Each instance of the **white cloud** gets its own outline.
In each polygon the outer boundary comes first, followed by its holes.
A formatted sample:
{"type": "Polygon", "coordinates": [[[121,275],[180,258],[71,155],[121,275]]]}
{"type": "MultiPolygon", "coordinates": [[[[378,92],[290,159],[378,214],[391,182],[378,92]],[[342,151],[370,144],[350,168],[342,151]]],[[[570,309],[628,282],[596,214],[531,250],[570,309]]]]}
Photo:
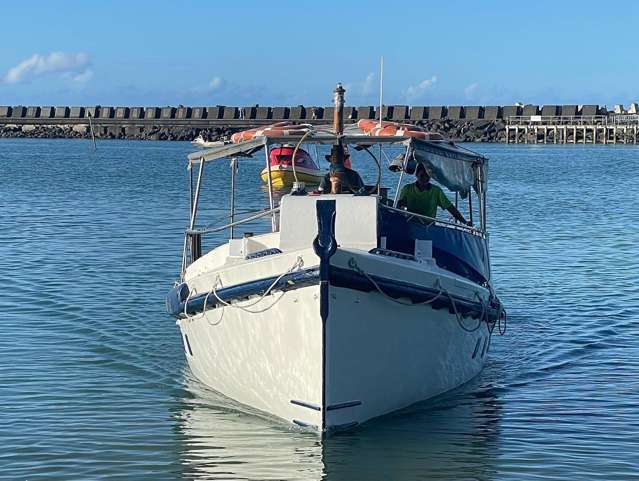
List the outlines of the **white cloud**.
{"type": "Polygon", "coordinates": [[[92,72],[89,68],[90,60],[88,54],[81,52],[76,53],[58,52],[52,52],[48,54],[34,54],[17,65],[9,69],[2,79],[5,83],[15,84],[30,80],[47,74],[58,73],[75,81],[84,82],[91,78],[92,72]]]}
{"type": "Polygon", "coordinates": [[[427,89],[437,82],[437,77],[433,75],[430,79],[426,79],[422,81],[418,84],[414,86],[410,86],[406,89],[405,93],[405,97],[409,100],[414,100],[421,97],[427,89]]]}
{"type": "Polygon", "coordinates": [[[361,92],[363,96],[371,95],[374,91],[374,81],[375,77],[374,73],[370,72],[367,76],[362,85],[362,87],[361,92]]]}
{"type": "Polygon", "coordinates": [[[478,83],[472,83],[464,88],[464,92],[467,99],[471,99],[476,91],[479,85],[478,83]]]}
{"type": "Polygon", "coordinates": [[[80,73],[73,75],[72,74],[70,78],[75,82],[80,83],[85,83],[89,81],[93,78],[93,70],[92,70],[88,68],[87,69],[80,73]]]}
{"type": "Polygon", "coordinates": [[[223,87],[224,83],[225,83],[224,80],[220,77],[214,77],[209,84],[209,90],[213,91],[218,90],[223,87]]]}
{"type": "Polygon", "coordinates": [[[361,102],[370,101],[372,97],[374,97],[377,92],[375,77],[376,77],[374,73],[370,72],[363,80],[352,81],[343,83],[343,86],[346,91],[346,96],[349,101],[361,102]]]}

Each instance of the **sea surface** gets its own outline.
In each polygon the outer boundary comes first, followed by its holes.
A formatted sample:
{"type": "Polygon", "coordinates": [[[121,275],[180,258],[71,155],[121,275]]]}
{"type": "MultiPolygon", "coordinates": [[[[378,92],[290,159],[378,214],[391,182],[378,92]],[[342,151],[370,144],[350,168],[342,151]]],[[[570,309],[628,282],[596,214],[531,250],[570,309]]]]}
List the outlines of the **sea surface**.
{"type": "MultiPolygon", "coordinates": [[[[184,156],[193,149],[188,143],[102,141],[94,152],[88,140],[0,140],[0,480],[189,480],[193,479],[312,480],[639,480],[639,148],[631,146],[465,145],[490,157],[488,216],[494,283],[509,313],[506,335],[494,337],[487,366],[480,376],[456,391],[367,424],[357,430],[320,442],[316,436],[241,408],[203,386],[189,373],[175,321],[165,312],[164,297],[179,273],[183,233],[188,218],[189,176],[184,156]]],[[[200,211],[202,224],[220,222],[228,213],[230,165],[224,160],[207,168],[202,199],[211,206],[200,211]]],[[[240,162],[237,203],[243,211],[267,207],[269,199],[257,176],[264,161],[261,156],[240,162]]],[[[368,181],[375,181],[375,171],[362,155],[354,163],[368,181]]],[[[397,176],[384,171],[384,183],[395,185],[397,176]]],[[[267,228],[266,221],[250,227],[257,232],[267,228]]],[[[208,240],[209,247],[223,239],[219,236],[208,240]]]]}

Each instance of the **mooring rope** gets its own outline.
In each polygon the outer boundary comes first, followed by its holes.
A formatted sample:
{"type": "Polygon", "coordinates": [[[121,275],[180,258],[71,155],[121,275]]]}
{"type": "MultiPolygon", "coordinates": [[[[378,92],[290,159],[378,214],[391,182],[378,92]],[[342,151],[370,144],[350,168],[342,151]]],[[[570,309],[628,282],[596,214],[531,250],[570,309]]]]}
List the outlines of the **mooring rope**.
{"type": "Polygon", "coordinates": [[[463,321],[463,316],[459,312],[456,305],[455,301],[453,297],[448,290],[444,289],[444,292],[448,297],[450,301],[457,321],[460,327],[466,332],[473,333],[480,329],[483,321],[481,316],[478,321],[477,326],[470,328],[466,327],[463,321]]]}
{"type": "Polygon", "coordinates": [[[208,324],[212,326],[216,326],[220,324],[224,315],[224,308],[220,309],[221,311],[220,318],[216,321],[212,323],[207,316],[207,312],[206,312],[208,300],[209,296],[213,293],[213,289],[211,289],[207,294],[205,297],[203,307],[202,313],[208,324]]]}
{"type": "Polygon", "coordinates": [[[449,299],[458,324],[463,330],[470,333],[475,332],[480,329],[482,322],[486,321],[486,324],[489,325],[487,318],[487,306],[475,290],[475,296],[478,297],[482,306],[482,312],[477,325],[471,329],[465,326],[463,322],[463,318],[458,310],[454,299],[450,292],[444,288],[438,278],[435,285],[438,289],[438,293],[431,299],[418,303],[407,303],[394,298],[385,292],[371,276],[359,267],[355,259],[351,257],[348,263],[349,267],[368,279],[371,283],[382,296],[391,301],[407,307],[421,306],[430,304],[440,297],[442,294],[446,294],[449,299]]]}
{"type": "Polygon", "coordinates": [[[196,294],[197,292],[196,288],[193,288],[193,290],[189,290],[186,301],[185,300],[184,307],[184,316],[185,316],[187,320],[191,320],[191,315],[190,317],[187,311],[188,303],[192,295],[196,294]]]}
{"type": "Polygon", "coordinates": [[[407,303],[394,298],[382,290],[376,281],[358,266],[356,260],[353,258],[351,258],[348,263],[349,267],[353,269],[360,274],[367,278],[373,285],[380,294],[387,299],[395,303],[408,307],[413,307],[426,305],[430,304],[439,298],[444,291],[442,287],[439,279],[436,279],[435,287],[437,287],[438,291],[436,295],[432,298],[426,301],[423,301],[419,303],[407,303]]]}
{"type": "Polygon", "coordinates": [[[222,283],[219,274],[218,274],[211,290],[211,292],[220,304],[225,306],[239,309],[248,313],[255,314],[264,312],[272,307],[281,297],[275,300],[272,304],[265,308],[255,310],[247,309],[254,306],[263,300],[266,296],[270,294],[273,289],[282,278],[296,269],[300,269],[303,267],[304,263],[302,256],[298,256],[294,264],[286,271],[276,278],[261,296],[260,296],[254,301],[249,304],[242,306],[225,301],[218,296],[217,289],[217,285],[222,283]]]}

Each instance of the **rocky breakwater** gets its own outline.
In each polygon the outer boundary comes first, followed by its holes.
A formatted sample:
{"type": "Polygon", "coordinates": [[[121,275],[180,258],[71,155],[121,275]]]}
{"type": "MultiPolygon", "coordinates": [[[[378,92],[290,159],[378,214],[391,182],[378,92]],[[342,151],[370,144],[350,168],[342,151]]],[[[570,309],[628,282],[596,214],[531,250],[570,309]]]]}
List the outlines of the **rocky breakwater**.
{"type": "MultiPolygon", "coordinates": [[[[177,141],[191,141],[200,135],[208,141],[214,141],[228,139],[231,134],[242,129],[221,126],[213,128],[197,128],[185,126],[110,126],[94,125],[94,135],[98,139],[162,140],[177,141]]],[[[440,133],[445,137],[458,142],[505,142],[506,136],[504,124],[501,120],[463,120],[441,119],[415,122],[427,130],[440,133]]],[[[0,138],[91,138],[90,126],[85,124],[65,125],[16,125],[6,124],[0,126],[0,138]]]]}
{"type": "MultiPolygon", "coordinates": [[[[207,140],[214,141],[227,138],[236,130],[222,127],[202,129],[178,126],[172,127],[163,127],[157,126],[145,127],[131,126],[103,127],[98,125],[94,129],[95,139],[157,140],[180,141],[190,141],[201,135],[207,140]]],[[[17,125],[7,124],[0,126],[0,138],[76,138],[91,139],[91,131],[88,125],[81,124],[71,125],[17,125]]]]}
{"type": "Polygon", "coordinates": [[[461,120],[442,119],[438,120],[419,121],[417,124],[429,131],[441,133],[446,138],[459,142],[506,142],[506,135],[505,124],[500,120],[461,120]]]}

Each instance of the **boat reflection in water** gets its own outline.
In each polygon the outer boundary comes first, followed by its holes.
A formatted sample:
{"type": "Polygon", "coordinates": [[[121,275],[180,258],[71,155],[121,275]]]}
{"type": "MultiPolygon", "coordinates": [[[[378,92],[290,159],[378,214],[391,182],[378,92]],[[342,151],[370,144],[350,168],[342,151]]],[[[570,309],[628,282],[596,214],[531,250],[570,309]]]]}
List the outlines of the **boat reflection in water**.
{"type": "Polygon", "coordinates": [[[259,411],[253,411],[209,389],[186,372],[185,377],[187,395],[181,402],[182,408],[177,415],[177,429],[181,438],[180,455],[184,478],[198,480],[221,479],[344,479],[391,480],[414,479],[491,479],[496,472],[500,430],[501,402],[485,384],[485,378],[473,381],[459,389],[439,397],[369,422],[356,430],[322,440],[313,433],[305,432],[274,418],[265,419],[259,411]]]}

